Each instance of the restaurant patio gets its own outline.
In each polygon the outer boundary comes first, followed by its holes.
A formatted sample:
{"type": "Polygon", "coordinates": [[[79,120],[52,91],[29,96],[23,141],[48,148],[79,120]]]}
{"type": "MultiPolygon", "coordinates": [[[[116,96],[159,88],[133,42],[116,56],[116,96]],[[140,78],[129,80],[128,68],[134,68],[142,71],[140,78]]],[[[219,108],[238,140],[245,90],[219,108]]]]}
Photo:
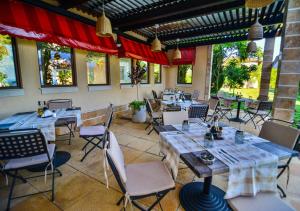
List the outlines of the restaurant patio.
{"type": "MultiPolygon", "coordinates": [[[[121,210],[263,210],[300,210],[300,188],[299,123],[294,120],[300,77],[300,0],[201,0],[1,0],[0,5],[0,210],[121,210]],[[256,57],[258,40],[264,40],[261,75],[257,100],[238,94],[229,96],[215,89],[221,79],[214,67],[224,65],[224,60],[219,64],[214,54],[214,45],[247,41],[247,62],[241,63],[237,70],[251,70],[251,66],[256,57]],[[278,67],[273,100],[269,98],[271,71],[274,66],[278,67]],[[275,37],[281,37],[280,52],[274,61],[275,37]]],[[[242,59],[243,55],[235,52],[231,59],[242,59]]]]}

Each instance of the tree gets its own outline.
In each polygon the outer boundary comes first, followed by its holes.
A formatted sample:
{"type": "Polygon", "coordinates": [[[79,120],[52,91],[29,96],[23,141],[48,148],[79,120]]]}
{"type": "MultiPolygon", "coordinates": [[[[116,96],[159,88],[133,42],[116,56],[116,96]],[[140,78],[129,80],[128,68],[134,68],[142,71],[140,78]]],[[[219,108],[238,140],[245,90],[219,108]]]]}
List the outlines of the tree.
{"type": "Polygon", "coordinates": [[[252,52],[251,54],[247,52],[247,41],[240,41],[238,42],[226,43],[222,44],[218,44],[213,46],[213,58],[212,69],[211,92],[213,93],[217,93],[222,87],[224,83],[227,76],[228,71],[224,71],[224,69],[230,62],[233,58],[237,60],[239,64],[250,58],[256,58],[258,62],[260,62],[262,57],[262,52],[261,48],[258,48],[257,52],[253,54],[252,52]]]}
{"type": "Polygon", "coordinates": [[[232,59],[227,63],[229,64],[225,67],[224,71],[226,75],[226,83],[233,91],[233,95],[236,88],[241,88],[244,84],[244,82],[249,80],[250,78],[250,73],[257,70],[257,66],[255,65],[253,65],[249,67],[240,63],[237,59],[232,59]]]}

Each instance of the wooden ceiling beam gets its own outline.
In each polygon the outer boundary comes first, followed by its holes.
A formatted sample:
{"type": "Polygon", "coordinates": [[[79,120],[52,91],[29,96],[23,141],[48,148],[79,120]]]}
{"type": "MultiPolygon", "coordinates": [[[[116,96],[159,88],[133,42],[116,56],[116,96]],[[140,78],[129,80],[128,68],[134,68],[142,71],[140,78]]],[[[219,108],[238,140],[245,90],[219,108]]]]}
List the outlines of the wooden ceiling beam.
{"type": "Polygon", "coordinates": [[[69,9],[80,5],[88,1],[89,0],[59,0],[60,6],[65,9],[69,9]]]}
{"type": "Polygon", "coordinates": [[[138,14],[128,16],[124,18],[116,19],[111,20],[114,27],[118,27],[120,30],[125,31],[143,28],[157,24],[160,24],[174,21],[181,20],[221,11],[231,9],[242,7],[245,3],[244,0],[201,0],[203,1],[195,0],[188,1],[183,1],[176,4],[169,5],[164,7],[160,7],[150,10],[145,11],[138,14]]]}
{"type": "MultiPolygon", "coordinates": [[[[233,31],[241,29],[245,29],[250,28],[253,23],[253,21],[251,22],[247,21],[246,23],[238,24],[231,24],[227,26],[224,27],[216,26],[212,28],[205,28],[201,27],[197,28],[193,28],[187,29],[182,32],[178,32],[174,31],[174,33],[170,34],[162,35],[158,35],[158,38],[162,41],[166,41],[175,39],[179,38],[182,39],[190,37],[195,37],[195,36],[212,34],[216,33],[220,33],[229,31],[233,31]]],[[[283,19],[283,14],[279,14],[279,15],[273,17],[269,19],[267,18],[261,21],[261,24],[265,26],[269,25],[273,25],[282,23],[283,19]]],[[[153,37],[148,41],[150,42],[155,38],[153,37]]]]}

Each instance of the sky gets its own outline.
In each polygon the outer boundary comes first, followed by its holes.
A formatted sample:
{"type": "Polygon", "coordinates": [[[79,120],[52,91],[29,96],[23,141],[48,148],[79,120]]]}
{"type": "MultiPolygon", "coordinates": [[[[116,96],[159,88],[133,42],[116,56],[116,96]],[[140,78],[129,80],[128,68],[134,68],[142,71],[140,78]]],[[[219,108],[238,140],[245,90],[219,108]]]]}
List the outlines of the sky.
{"type": "MultiPolygon", "coordinates": [[[[279,56],[280,49],[281,37],[276,37],[275,39],[274,52],[273,56],[273,60],[275,59],[278,54],[279,56]]],[[[256,41],[255,41],[257,45],[257,47],[262,47],[260,48],[264,49],[265,39],[260,40],[256,41]]]]}

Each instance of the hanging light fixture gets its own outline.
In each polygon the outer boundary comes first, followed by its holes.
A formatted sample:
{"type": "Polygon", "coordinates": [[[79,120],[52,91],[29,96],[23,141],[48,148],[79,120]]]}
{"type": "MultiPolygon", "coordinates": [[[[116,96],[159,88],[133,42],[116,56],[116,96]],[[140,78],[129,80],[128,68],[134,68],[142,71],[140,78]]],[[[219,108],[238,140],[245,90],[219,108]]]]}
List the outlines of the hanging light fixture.
{"type": "Polygon", "coordinates": [[[263,33],[264,35],[263,26],[259,23],[258,16],[258,9],[256,12],[257,16],[256,14],[256,21],[250,28],[248,32],[248,39],[251,40],[258,40],[263,39],[263,33]]]}
{"type": "Polygon", "coordinates": [[[157,23],[155,26],[156,33],[155,31],[155,38],[152,43],[151,46],[151,50],[154,52],[160,52],[161,50],[161,43],[159,39],[157,37],[157,30],[159,27],[159,26],[157,23]]]}
{"type": "Polygon", "coordinates": [[[105,16],[104,5],[104,0],[102,2],[102,15],[99,17],[98,17],[96,25],[96,35],[102,37],[109,37],[113,36],[111,23],[109,19],[105,16]]]}
{"type": "Polygon", "coordinates": [[[180,59],[181,59],[181,52],[178,47],[178,45],[179,39],[176,40],[177,44],[177,47],[175,51],[174,52],[173,56],[173,60],[180,59]]]}
{"type": "Polygon", "coordinates": [[[272,3],[275,0],[246,0],[245,2],[245,6],[248,8],[261,8],[266,6],[272,3]]]}
{"type": "Polygon", "coordinates": [[[257,51],[257,47],[256,42],[252,41],[248,43],[247,48],[247,52],[250,53],[256,53],[257,51]]]}

